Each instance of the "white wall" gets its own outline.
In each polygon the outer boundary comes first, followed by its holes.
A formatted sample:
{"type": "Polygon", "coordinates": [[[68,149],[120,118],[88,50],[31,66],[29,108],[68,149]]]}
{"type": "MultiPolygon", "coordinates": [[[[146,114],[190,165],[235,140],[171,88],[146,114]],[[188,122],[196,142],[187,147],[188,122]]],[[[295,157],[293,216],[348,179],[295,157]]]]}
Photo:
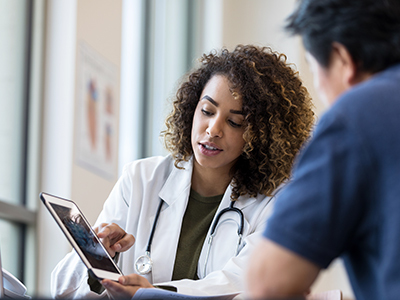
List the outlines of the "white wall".
{"type": "MultiPolygon", "coordinates": [[[[122,17],[122,0],[77,0],[76,37],[76,50],[80,46],[82,42],[89,46],[94,51],[105,60],[109,62],[117,71],[118,79],[115,86],[120,87],[120,82],[119,75],[121,67],[121,39],[122,17]]],[[[83,167],[77,163],[77,158],[76,147],[74,147],[71,180],[71,196],[78,204],[91,224],[94,224],[105,200],[118,178],[117,172],[118,168],[118,164],[114,164],[114,177],[107,179],[83,167]]],[[[74,135],[76,136],[81,128],[77,128],[78,124],[78,104],[81,103],[78,99],[79,95],[78,86],[79,75],[78,65],[81,61],[77,58],[76,63],[75,79],[76,87],[74,91],[76,107],[74,117],[74,135]]],[[[116,110],[114,113],[118,120],[119,114],[119,109],[120,89],[114,91],[113,100],[117,102],[115,106],[116,110]]],[[[118,141],[119,128],[117,126],[115,133],[118,141]]],[[[118,153],[118,145],[115,145],[117,153],[118,153]]]]}
{"type": "Polygon", "coordinates": [[[295,0],[283,0],[279,1],[271,0],[224,0],[223,5],[222,43],[225,47],[232,48],[238,44],[254,44],[260,46],[269,46],[275,51],[284,53],[287,57],[289,63],[294,63],[311,95],[316,106],[316,113],[322,112],[325,108],[318,98],[313,87],[313,81],[304,58],[304,53],[301,42],[300,37],[291,37],[284,32],[285,19],[295,7],[295,0]]]}

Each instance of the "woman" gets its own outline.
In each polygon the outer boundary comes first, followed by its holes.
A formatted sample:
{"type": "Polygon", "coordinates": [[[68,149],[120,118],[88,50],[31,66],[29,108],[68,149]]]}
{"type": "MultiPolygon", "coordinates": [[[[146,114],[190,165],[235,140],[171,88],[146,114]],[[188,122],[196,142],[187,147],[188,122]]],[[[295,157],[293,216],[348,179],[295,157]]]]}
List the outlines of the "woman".
{"type": "MultiPolygon", "coordinates": [[[[171,153],[168,157],[153,157],[136,161],[126,166],[123,173],[107,200],[95,226],[112,257],[121,252],[117,261],[125,275],[119,283],[103,280],[102,284],[111,293],[119,296],[130,297],[140,288],[160,287],[191,295],[208,295],[238,293],[243,291],[243,271],[254,244],[260,237],[271,210],[269,203],[277,189],[289,176],[293,161],[297,153],[310,134],[314,118],[310,97],[294,71],[286,63],[286,57],[269,49],[252,46],[238,46],[234,51],[222,50],[219,54],[211,53],[202,57],[200,66],[181,84],[173,104],[173,110],[166,121],[167,128],[163,134],[166,147],[171,153]],[[240,213],[232,210],[221,215],[214,230],[212,244],[209,248],[209,235],[217,215],[231,204],[244,215],[242,238],[238,236],[238,230],[241,226],[240,213]],[[149,271],[143,256],[150,244],[153,264],[150,272],[140,275],[138,271],[149,271]],[[154,223],[154,236],[149,240],[154,223]]],[[[55,297],[91,297],[97,295],[89,289],[104,293],[101,286],[97,288],[90,278],[88,285],[86,269],[76,254],[70,253],[61,261],[53,272],[52,290],[55,297]]]]}

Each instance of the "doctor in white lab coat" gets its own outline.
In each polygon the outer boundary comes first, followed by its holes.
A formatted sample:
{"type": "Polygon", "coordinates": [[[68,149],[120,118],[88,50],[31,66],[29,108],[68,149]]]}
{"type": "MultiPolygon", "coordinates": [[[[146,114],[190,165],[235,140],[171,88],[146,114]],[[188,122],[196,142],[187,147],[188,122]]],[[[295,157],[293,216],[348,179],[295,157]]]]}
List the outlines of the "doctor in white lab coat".
{"type": "Polygon", "coordinates": [[[117,283],[106,279],[101,282],[104,288],[97,290],[88,281],[88,272],[76,253],[72,251],[57,265],[52,274],[51,288],[53,297],[78,298],[99,298],[111,295],[118,297],[132,297],[139,288],[171,288],[177,292],[190,295],[208,295],[239,294],[244,291],[244,271],[254,246],[260,238],[272,208],[273,196],[279,186],[289,178],[290,170],[296,154],[311,131],[313,120],[311,101],[306,90],[295,73],[286,63],[282,56],[268,49],[251,46],[238,46],[233,52],[225,50],[202,57],[202,65],[183,82],[177,93],[173,111],[166,121],[167,129],[164,133],[164,141],[171,154],[165,157],[151,157],[133,162],[125,166],[123,173],[106,201],[95,225],[96,230],[125,275],[117,283]],[[220,196],[204,231],[199,234],[201,251],[186,261],[177,262],[180,242],[184,245],[192,228],[186,228],[191,208],[192,193],[196,193],[205,198],[220,196]],[[219,213],[232,202],[244,214],[243,240],[238,238],[238,227],[241,223],[239,214],[231,211],[221,214],[207,259],[207,252],[211,226],[219,213]],[[155,228],[151,246],[152,272],[138,276],[135,266],[136,259],[145,254],[154,222],[155,228]],[[173,279],[177,265],[184,269],[192,264],[196,266],[196,274],[191,278],[173,279]],[[155,220],[157,209],[161,202],[162,206],[156,223],[155,220]]]}
{"type": "MultiPolygon", "coordinates": [[[[239,219],[237,213],[227,213],[221,216],[215,237],[212,244],[205,275],[203,274],[207,241],[204,243],[198,265],[198,275],[202,280],[185,280],[170,282],[177,248],[182,221],[189,197],[193,165],[192,160],[183,164],[185,170],[180,170],[175,167],[171,156],[165,157],[153,157],[133,162],[125,167],[123,174],[111,193],[97,221],[95,226],[103,222],[115,223],[136,237],[134,246],[120,256],[119,263],[124,274],[135,273],[135,262],[138,257],[144,255],[160,198],[165,202],[161,211],[153,238],[151,256],[155,271],[143,276],[151,283],[174,286],[178,288],[178,292],[191,295],[204,295],[219,294],[242,291],[243,285],[243,271],[246,265],[250,250],[259,238],[272,207],[268,204],[270,198],[260,195],[256,198],[246,197],[239,197],[235,206],[243,211],[245,217],[244,232],[244,238],[239,255],[235,256],[238,240],[237,234],[239,219]]],[[[55,295],[68,297],[84,298],[91,294],[87,280],[87,269],[75,252],[71,252],[56,268],[53,273],[54,282],[52,288],[55,295]]],[[[217,212],[229,206],[230,200],[231,187],[229,186],[224,195],[217,212]]]]}

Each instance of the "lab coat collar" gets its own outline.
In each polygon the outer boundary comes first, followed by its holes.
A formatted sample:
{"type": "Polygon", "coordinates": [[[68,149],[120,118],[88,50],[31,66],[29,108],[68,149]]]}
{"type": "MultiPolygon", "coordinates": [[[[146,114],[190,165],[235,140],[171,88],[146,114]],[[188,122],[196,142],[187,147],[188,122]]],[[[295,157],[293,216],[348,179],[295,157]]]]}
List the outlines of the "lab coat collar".
{"type": "MultiPolygon", "coordinates": [[[[193,156],[187,161],[183,161],[180,165],[185,169],[178,169],[174,166],[164,185],[159,193],[159,197],[165,201],[169,206],[175,203],[178,199],[182,199],[183,192],[187,198],[190,193],[191,181],[192,177],[193,167],[193,156]]],[[[258,195],[257,198],[251,197],[247,195],[239,197],[235,204],[235,207],[242,209],[250,205],[254,202],[258,200],[260,201],[266,197],[263,195],[258,195]]],[[[229,205],[230,200],[230,196],[232,192],[232,181],[224,193],[223,200],[220,207],[224,207],[229,205]]]]}
{"type": "Polygon", "coordinates": [[[187,161],[183,161],[180,165],[185,169],[179,169],[174,166],[164,185],[159,193],[159,197],[170,206],[175,203],[178,199],[182,199],[183,192],[187,197],[190,192],[191,182],[193,167],[193,157],[187,161]]]}
{"type": "MultiPolygon", "coordinates": [[[[256,201],[257,199],[258,198],[251,197],[248,195],[243,195],[245,196],[240,196],[236,201],[234,205],[234,207],[239,208],[237,209],[242,209],[250,205],[256,201]]],[[[223,200],[227,199],[226,203],[220,203],[222,204],[221,206],[225,207],[229,206],[231,199],[230,201],[230,196],[232,193],[232,189],[233,189],[232,185],[232,181],[226,190],[224,195],[223,200]]]]}

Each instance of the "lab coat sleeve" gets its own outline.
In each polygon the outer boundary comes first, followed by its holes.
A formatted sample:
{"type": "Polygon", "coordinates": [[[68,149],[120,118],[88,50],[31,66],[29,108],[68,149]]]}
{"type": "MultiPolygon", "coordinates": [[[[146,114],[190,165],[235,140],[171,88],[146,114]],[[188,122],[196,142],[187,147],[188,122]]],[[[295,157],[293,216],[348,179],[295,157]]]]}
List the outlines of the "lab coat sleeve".
{"type": "Polygon", "coordinates": [[[108,298],[107,293],[98,294],[91,291],[87,282],[88,277],[87,274],[87,268],[73,249],[60,263],[59,263],[53,271],[51,277],[51,294],[53,298],[81,299],[85,298],[90,299],[97,299],[108,298]]]}
{"type": "MultiPolygon", "coordinates": [[[[76,252],[73,250],[63,258],[56,266],[51,275],[51,296],[54,298],[70,298],[75,299],[90,298],[99,299],[107,297],[107,292],[105,291],[101,295],[91,291],[87,282],[88,276],[87,269],[76,252]]],[[[97,226],[102,222],[118,224],[121,228],[125,228],[126,218],[126,213],[124,213],[127,209],[128,203],[123,199],[126,199],[124,193],[127,189],[127,185],[131,184],[127,174],[122,176],[121,176],[104,205],[103,209],[94,225],[97,226]]]]}
{"type": "Polygon", "coordinates": [[[257,221],[252,223],[253,230],[244,238],[245,245],[237,256],[231,258],[221,270],[218,270],[208,274],[205,278],[198,280],[189,280],[187,279],[162,283],[159,285],[170,285],[176,287],[178,293],[190,295],[205,296],[229,294],[240,294],[234,299],[244,299],[242,294],[244,293],[245,288],[244,283],[248,262],[255,247],[262,238],[262,234],[265,228],[267,219],[270,215],[272,210],[272,203],[269,203],[263,210],[257,218],[257,221]]]}

